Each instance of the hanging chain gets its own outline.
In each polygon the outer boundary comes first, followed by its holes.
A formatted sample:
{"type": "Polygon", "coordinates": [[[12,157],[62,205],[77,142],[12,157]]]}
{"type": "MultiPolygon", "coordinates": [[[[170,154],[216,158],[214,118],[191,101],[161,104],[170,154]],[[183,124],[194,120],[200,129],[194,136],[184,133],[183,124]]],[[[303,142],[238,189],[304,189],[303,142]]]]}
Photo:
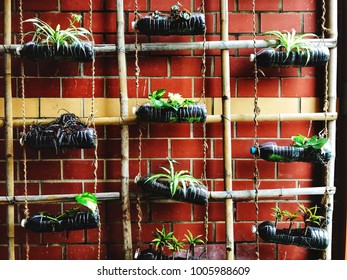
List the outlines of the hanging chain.
{"type": "MultiPolygon", "coordinates": [[[[98,163],[98,155],[97,151],[98,147],[98,143],[97,136],[95,120],[95,56],[93,56],[92,63],[92,94],[91,107],[90,120],[95,134],[95,138],[94,161],[94,170],[93,174],[94,178],[94,193],[96,194],[97,192],[98,178],[97,179],[98,163]]],[[[95,44],[93,34],[93,0],[89,0],[89,26],[90,32],[92,35],[92,41],[93,47],[95,44]]],[[[97,259],[100,260],[101,258],[101,224],[100,211],[98,211],[98,246],[97,259]]]]}
{"type": "MultiPolygon", "coordinates": [[[[20,143],[23,149],[23,167],[24,187],[24,191],[25,201],[24,210],[25,218],[28,219],[30,214],[29,211],[27,196],[28,196],[27,172],[27,156],[25,143],[26,129],[26,119],[25,96],[25,75],[24,62],[25,61],[21,60],[20,71],[21,71],[20,84],[21,88],[22,106],[22,116],[23,124],[21,136],[20,143]]],[[[22,47],[24,45],[24,41],[23,18],[23,5],[22,0],[20,0],[19,3],[20,28],[20,43],[22,47]]],[[[26,260],[29,260],[29,250],[30,252],[28,232],[26,232],[25,237],[26,243],[25,247],[26,251],[26,260]]]]}
{"type": "MultiPolygon", "coordinates": [[[[258,81],[259,83],[258,74],[258,68],[256,56],[256,31],[257,33],[256,26],[256,11],[255,0],[252,0],[252,12],[253,18],[252,16],[253,26],[253,49],[255,57],[254,62],[254,140],[254,144],[255,148],[259,150],[258,135],[258,116],[260,113],[260,109],[258,105],[258,81]]],[[[258,202],[259,202],[258,196],[259,188],[259,181],[260,179],[258,165],[257,156],[254,156],[254,183],[255,197],[254,201],[255,205],[255,212],[256,216],[255,221],[255,228],[256,250],[256,256],[259,261],[259,235],[258,231],[259,217],[259,206],[258,202]]]]}

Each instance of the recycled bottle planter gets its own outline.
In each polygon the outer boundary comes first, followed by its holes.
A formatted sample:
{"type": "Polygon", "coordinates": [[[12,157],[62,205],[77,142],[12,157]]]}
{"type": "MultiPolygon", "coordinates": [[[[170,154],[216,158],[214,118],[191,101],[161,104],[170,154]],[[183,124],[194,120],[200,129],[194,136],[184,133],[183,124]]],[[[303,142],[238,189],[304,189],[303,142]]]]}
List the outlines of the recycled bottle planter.
{"type": "Polygon", "coordinates": [[[144,176],[136,183],[141,189],[144,193],[151,194],[173,199],[179,201],[186,202],[199,205],[206,205],[208,201],[208,194],[206,189],[200,186],[194,184],[186,188],[186,192],[185,194],[182,188],[178,188],[174,195],[172,196],[168,183],[163,181],[158,180],[154,180],[146,181],[150,176],[144,176]]]}
{"type": "MultiPolygon", "coordinates": [[[[172,260],[172,256],[170,256],[160,253],[156,250],[155,251],[150,243],[148,249],[146,249],[138,253],[135,257],[136,260],[172,260]]],[[[200,259],[190,255],[188,257],[184,258],[185,257],[176,256],[175,255],[174,260],[198,260],[200,259]]]]}
{"type": "Polygon", "coordinates": [[[303,51],[299,53],[297,52],[290,51],[288,55],[286,51],[278,51],[273,48],[266,48],[261,50],[255,55],[251,53],[250,61],[254,61],[256,59],[258,66],[265,67],[288,67],[293,66],[293,67],[316,66],[323,65],[327,63],[329,59],[330,55],[330,50],[325,46],[317,46],[310,49],[310,53],[309,58],[307,53],[303,51]]]}
{"type": "Polygon", "coordinates": [[[276,229],[275,225],[268,221],[265,221],[258,225],[258,229],[259,235],[265,242],[288,245],[293,245],[307,248],[317,250],[323,250],[327,248],[329,244],[329,239],[328,234],[326,230],[318,227],[313,227],[309,226],[305,229],[291,229],[290,233],[288,229],[276,229]]]}
{"type": "Polygon", "coordinates": [[[96,139],[94,129],[87,127],[87,125],[79,121],[75,114],[62,114],[58,119],[46,125],[38,124],[33,124],[25,137],[25,142],[30,148],[37,149],[55,149],[57,152],[59,149],[74,148],[94,148],[96,139]]]}
{"type": "Polygon", "coordinates": [[[322,163],[324,164],[328,162],[331,157],[331,153],[330,149],[324,147],[318,150],[310,148],[299,147],[289,146],[277,146],[277,144],[273,142],[267,142],[266,144],[260,145],[258,149],[253,146],[250,150],[251,154],[255,155],[265,160],[275,162],[293,162],[297,161],[302,162],[322,163]]]}
{"type": "Polygon", "coordinates": [[[39,60],[58,61],[65,60],[83,62],[87,62],[92,61],[95,56],[92,43],[88,41],[83,41],[79,43],[75,43],[68,45],[60,45],[59,48],[56,44],[52,45],[47,45],[37,44],[36,42],[30,41],[24,45],[22,49],[19,51],[20,55],[29,59],[35,60],[39,60]]]}
{"type": "Polygon", "coordinates": [[[99,220],[98,211],[70,211],[65,214],[58,216],[51,215],[45,212],[38,213],[31,216],[21,221],[21,226],[25,228],[29,229],[34,232],[56,232],[76,230],[89,229],[98,227],[99,220]]]}
{"type": "Polygon", "coordinates": [[[192,13],[189,18],[171,18],[170,16],[160,15],[152,16],[154,15],[148,15],[140,18],[140,19],[133,23],[133,29],[137,30],[141,33],[148,36],[151,35],[159,35],[163,36],[174,35],[200,35],[204,34],[206,27],[205,22],[205,18],[204,14],[200,13],[192,13]]]}
{"type": "Polygon", "coordinates": [[[169,107],[155,108],[149,104],[145,104],[140,106],[136,112],[137,120],[141,122],[153,122],[176,123],[201,123],[206,121],[207,114],[205,105],[201,104],[196,104],[178,108],[177,110],[169,107]]]}

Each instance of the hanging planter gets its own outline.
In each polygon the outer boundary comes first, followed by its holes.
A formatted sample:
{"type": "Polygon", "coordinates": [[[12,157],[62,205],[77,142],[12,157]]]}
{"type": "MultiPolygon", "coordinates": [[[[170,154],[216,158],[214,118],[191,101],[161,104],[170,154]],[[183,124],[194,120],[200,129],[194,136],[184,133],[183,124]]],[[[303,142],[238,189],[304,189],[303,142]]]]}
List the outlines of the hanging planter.
{"type": "Polygon", "coordinates": [[[98,227],[99,219],[99,215],[97,205],[97,201],[95,195],[90,193],[86,192],[82,194],[75,197],[76,201],[80,204],[86,206],[90,211],[81,211],[79,205],[59,215],[52,215],[45,212],[41,212],[33,215],[21,221],[21,226],[25,228],[29,229],[34,232],[56,232],[76,230],[95,228],[98,227]]]}
{"type": "Polygon", "coordinates": [[[294,28],[290,34],[289,32],[283,33],[276,31],[265,32],[264,35],[275,35],[279,43],[274,46],[260,50],[257,54],[251,54],[250,59],[252,61],[256,60],[258,65],[262,67],[288,67],[292,66],[297,67],[325,65],[328,61],[330,56],[330,50],[325,46],[314,46],[307,41],[304,37],[318,37],[314,34],[308,34],[296,35],[294,28]]]}
{"type": "Polygon", "coordinates": [[[293,143],[291,146],[277,146],[277,144],[273,142],[268,142],[261,145],[258,148],[254,146],[250,149],[250,153],[265,160],[275,162],[308,162],[326,164],[330,160],[331,156],[331,152],[328,138],[319,138],[316,136],[309,138],[299,134],[292,137],[293,143]]]}
{"type": "Polygon", "coordinates": [[[86,124],[82,123],[74,114],[68,113],[62,115],[54,121],[46,125],[39,124],[32,124],[28,132],[24,138],[25,143],[31,148],[36,149],[55,149],[56,151],[69,148],[91,148],[95,147],[96,138],[96,134],[93,128],[89,128],[86,124]]]}
{"type": "Polygon", "coordinates": [[[191,13],[185,9],[182,12],[180,9],[181,4],[177,3],[178,4],[172,6],[171,9],[170,14],[164,14],[158,11],[155,11],[146,16],[140,16],[138,20],[133,22],[133,29],[137,30],[141,33],[148,36],[151,35],[159,35],[163,36],[174,35],[203,35],[206,29],[204,14],[200,13],[191,13]]]}
{"type": "Polygon", "coordinates": [[[153,92],[149,94],[149,99],[152,103],[147,103],[139,107],[136,112],[137,120],[141,122],[153,122],[176,123],[198,123],[205,122],[207,116],[206,109],[205,105],[197,102],[190,99],[186,99],[182,98],[180,94],[169,93],[167,102],[162,99],[167,89],[160,89],[153,92]]]}
{"type": "Polygon", "coordinates": [[[166,173],[151,175],[153,176],[145,176],[140,179],[137,184],[145,194],[158,195],[164,197],[173,199],[179,201],[186,202],[194,204],[202,205],[206,205],[208,201],[208,197],[207,188],[198,180],[191,176],[187,170],[175,171],[173,165],[176,161],[168,158],[170,169],[164,167],[160,167],[167,172],[166,173]]]}
{"type": "Polygon", "coordinates": [[[73,14],[68,28],[64,30],[60,29],[60,24],[57,25],[56,29],[54,29],[45,22],[37,18],[29,19],[23,22],[29,22],[33,24],[36,30],[29,32],[25,35],[33,35],[32,40],[24,45],[21,49],[17,50],[18,54],[29,59],[36,60],[47,60],[52,61],[69,60],[83,62],[92,61],[95,56],[91,39],[91,34],[87,29],[80,27],[75,27],[75,22],[81,22],[82,16],[73,14]]]}
{"type": "Polygon", "coordinates": [[[260,237],[266,242],[287,245],[293,245],[318,250],[323,250],[327,248],[329,244],[329,239],[327,231],[322,228],[321,229],[323,217],[316,215],[318,207],[316,206],[308,208],[301,204],[299,204],[299,209],[297,212],[291,213],[287,210],[281,211],[279,207],[273,208],[274,212],[273,216],[276,217],[275,224],[268,221],[263,222],[258,225],[258,232],[260,237]],[[293,222],[298,216],[300,212],[302,216],[305,224],[305,228],[300,228],[292,229],[293,222]],[[289,228],[277,229],[277,222],[282,220],[285,216],[290,223],[289,228]]]}

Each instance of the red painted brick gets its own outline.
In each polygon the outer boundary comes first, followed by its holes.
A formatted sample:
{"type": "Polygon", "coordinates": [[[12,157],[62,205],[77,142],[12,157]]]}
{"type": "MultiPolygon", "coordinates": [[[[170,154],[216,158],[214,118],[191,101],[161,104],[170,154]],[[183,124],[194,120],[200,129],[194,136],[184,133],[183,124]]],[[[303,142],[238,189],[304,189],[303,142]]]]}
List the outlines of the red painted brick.
{"type": "MultiPolygon", "coordinates": [[[[124,10],[135,10],[135,2],[133,1],[125,1],[124,4],[124,10]]],[[[138,0],[138,9],[141,11],[146,10],[146,0],[138,0]]],[[[115,3],[114,1],[110,1],[110,0],[106,2],[106,8],[109,9],[109,7],[116,8],[114,7],[113,7],[115,3]]]]}
{"type": "MultiPolygon", "coordinates": [[[[162,12],[169,12],[172,5],[172,4],[165,1],[151,1],[150,4],[150,9],[151,11],[158,10],[162,12]]],[[[179,2],[183,5],[182,6],[181,8],[185,8],[189,10],[191,10],[190,0],[183,0],[179,2]]],[[[174,1],[173,4],[175,3],[174,1]]]]}
{"type": "MultiPolygon", "coordinates": [[[[260,97],[278,97],[279,89],[279,80],[276,78],[260,78],[258,83],[257,86],[257,95],[260,97]]],[[[240,78],[242,79],[238,79],[238,97],[253,97],[254,95],[254,79],[246,79],[240,78]]]]}
{"type": "MultiPolygon", "coordinates": [[[[51,11],[58,10],[58,5],[56,1],[43,1],[45,2],[37,1],[24,1],[22,7],[23,11],[51,11]]],[[[19,8],[19,1],[16,1],[15,6],[18,10],[19,8]]]]}
{"type": "MultiPolygon", "coordinates": [[[[98,245],[91,245],[87,244],[89,245],[67,245],[66,248],[66,259],[69,260],[97,260],[98,258],[98,245]]],[[[105,259],[105,252],[106,248],[103,244],[101,247],[101,259],[105,259]]]]}
{"type": "MultiPolygon", "coordinates": [[[[236,173],[235,175],[237,179],[243,179],[252,178],[254,177],[253,172],[254,174],[254,160],[237,160],[236,163],[236,173]]],[[[275,163],[266,161],[264,160],[258,160],[258,166],[260,177],[260,178],[265,179],[275,178],[275,163]]]]}
{"type": "MultiPolygon", "coordinates": [[[[236,205],[236,217],[237,221],[248,221],[255,220],[256,218],[256,210],[254,202],[237,202],[236,205]]],[[[273,218],[271,215],[273,212],[272,208],[276,207],[275,202],[260,202],[258,203],[259,209],[259,215],[258,217],[260,221],[263,220],[272,220],[273,218]]]]}
{"type": "MultiPolygon", "coordinates": [[[[79,65],[75,63],[77,62],[61,61],[56,62],[52,61],[40,61],[39,63],[38,61],[39,76],[42,77],[65,77],[76,76],[80,75],[80,72],[79,65]]],[[[33,66],[34,64],[37,69],[37,65],[36,62],[32,62],[33,66]]],[[[28,66],[25,66],[26,75],[27,73],[28,66]]]]}
{"type": "MultiPolygon", "coordinates": [[[[284,121],[280,123],[281,127],[281,137],[285,138],[285,137],[289,138],[298,134],[307,135],[307,134],[310,130],[310,122],[308,121],[284,121]]],[[[311,134],[313,129],[314,131],[314,127],[311,128],[311,134]]]]}
{"type": "MultiPolygon", "coordinates": [[[[228,29],[229,27],[229,32],[234,33],[239,33],[252,32],[253,30],[253,18],[252,14],[229,14],[229,24],[228,29]]],[[[258,26],[258,21],[257,24],[258,26]]]]}
{"type": "MultiPolygon", "coordinates": [[[[39,195],[39,191],[40,187],[39,183],[35,183],[27,182],[27,189],[28,195],[39,195]]],[[[19,182],[15,182],[15,186],[14,193],[16,195],[24,195],[24,183],[19,182]]],[[[5,184],[3,190],[5,191],[6,189],[5,184]]],[[[1,187],[2,187],[1,183],[0,186],[1,187]]],[[[4,194],[1,195],[5,195],[5,192],[4,194]]]]}
{"type": "Polygon", "coordinates": [[[153,203],[152,206],[152,220],[155,221],[172,221],[170,222],[179,221],[190,221],[191,219],[191,205],[187,203],[178,203],[172,202],[174,203],[153,203]]]}
{"type": "Polygon", "coordinates": [[[278,260],[314,260],[319,259],[322,257],[319,255],[319,251],[314,250],[310,250],[306,248],[302,248],[297,246],[288,246],[279,244],[278,247],[278,260]]]}
{"type": "Polygon", "coordinates": [[[318,27],[317,16],[315,12],[311,13],[305,13],[304,16],[304,32],[307,33],[316,33],[318,29],[319,31],[320,29],[320,27],[318,27]]]}
{"type": "MultiPolygon", "coordinates": [[[[98,33],[98,32],[107,33],[112,33],[117,31],[116,20],[116,14],[114,13],[108,13],[94,12],[93,15],[92,22],[93,26],[92,27],[92,31],[98,33]]],[[[84,22],[85,22],[84,26],[89,29],[90,29],[90,15],[85,13],[84,18],[84,22]]]]}
{"type": "Polygon", "coordinates": [[[277,30],[282,31],[284,30],[291,31],[291,29],[295,29],[297,32],[301,31],[300,22],[300,15],[298,14],[284,13],[263,13],[265,14],[261,14],[261,32],[263,32],[271,30],[277,30]]]}
{"type": "MultiPolygon", "coordinates": [[[[42,246],[31,246],[30,249],[30,260],[62,260],[63,256],[62,247],[57,245],[55,245],[49,246],[46,245],[42,246]]],[[[25,259],[25,249],[23,253],[22,259],[25,259]]]]}
{"type": "MultiPolygon", "coordinates": [[[[206,137],[218,138],[222,138],[223,136],[222,128],[222,124],[221,122],[219,123],[209,123],[205,124],[206,126],[206,137]]],[[[203,124],[201,125],[195,124],[193,127],[194,134],[192,135],[196,138],[197,137],[204,137],[203,124]]],[[[233,130],[233,124],[231,124],[231,130],[233,130]]]]}
{"type": "MultiPolygon", "coordinates": [[[[105,57],[98,57],[95,62],[95,76],[116,76],[119,74],[118,71],[118,67],[117,58],[114,56],[111,57],[107,56],[105,57]]],[[[86,76],[92,76],[92,64],[90,63],[85,63],[84,66],[84,72],[86,76]]],[[[128,62],[128,66],[129,64],[131,62],[128,62]]]]}
{"type": "MultiPolygon", "coordinates": [[[[62,12],[63,11],[90,11],[90,5],[89,1],[81,1],[83,2],[76,0],[61,0],[61,4],[60,2],[62,12]]],[[[101,0],[96,0],[92,1],[93,6],[92,7],[93,11],[100,10],[104,9],[103,8],[103,1],[101,0]]]]}
{"type": "MultiPolygon", "coordinates": [[[[206,166],[206,170],[207,178],[211,179],[222,178],[224,177],[223,169],[223,160],[219,159],[207,159],[206,166]]],[[[195,160],[193,166],[194,166],[194,170],[193,174],[196,178],[200,178],[202,173],[203,173],[203,160],[195,160]]]]}
{"type": "Polygon", "coordinates": [[[316,96],[317,84],[316,79],[312,78],[283,78],[282,81],[282,97],[314,97],[316,96]]]}
{"type": "Polygon", "coordinates": [[[82,183],[80,182],[54,182],[56,183],[48,182],[42,182],[41,191],[42,195],[58,194],[75,193],[77,194],[82,192],[82,183]]]}
{"type": "MultiPolygon", "coordinates": [[[[163,226],[163,224],[161,223],[149,223],[151,224],[142,223],[141,226],[141,232],[140,236],[141,242],[151,242],[155,237],[154,238],[154,233],[156,230],[157,229],[161,230],[163,226]]],[[[132,238],[133,242],[138,242],[139,240],[139,228],[136,226],[138,225],[133,224],[132,227],[132,238]]],[[[170,225],[168,224],[164,224],[165,227],[167,231],[171,231],[170,225]]]]}
{"type": "Polygon", "coordinates": [[[317,7],[317,1],[305,0],[306,1],[296,0],[283,0],[283,10],[286,11],[316,11],[317,7]]]}
{"type": "MultiPolygon", "coordinates": [[[[239,260],[255,260],[257,259],[256,250],[256,245],[252,243],[242,243],[240,244],[236,244],[236,259],[239,260]]],[[[259,251],[259,259],[262,260],[273,260],[275,257],[275,244],[260,244],[259,251]]]]}
{"type": "MultiPolygon", "coordinates": [[[[147,158],[166,158],[168,155],[168,143],[167,139],[143,139],[142,142],[142,157],[147,158]]],[[[129,156],[134,158],[134,157],[138,158],[138,151],[135,149],[131,149],[129,152],[129,156]]],[[[138,145],[138,141],[132,140],[130,140],[130,145],[133,146],[137,147],[138,145]]]]}
{"type": "MultiPolygon", "coordinates": [[[[97,149],[98,157],[104,159],[120,158],[121,156],[121,147],[120,149],[121,142],[119,139],[115,140],[105,140],[102,139],[98,140],[98,145],[97,149]]],[[[94,159],[95,155],[95,149],[85,149],[84,152],[84,157],[90,159],[94,159]]]]}
{"type": "Polygon", "coordinates": [[[106,178],[109,179],[120,179],[121,177],[121,161],[119,160],[107,160],[106,163],[106,178]]]}
{"type": "MultiPolygon", "coordinates": [[[[94,170],[93,161],[89,160],[67,160],[63,162],[63,178],[66,179],[94,179],[94,174],[93,176],[94,170]]],[[[103,165],[101,161],[100,162],[99,160],[98,165],[97,175],[99,179],[103,178],[103,165]]]]}
{"type": "MultiPolygon", "coordinates": [[[[50,25],[53,29],[57,29],[56,28],[59,23],[61,29],[65,29],[69,27],[70,24],[69,19],[71,19],[71,14],[67,12],[63,13],[64,12],[43,12],[41,13],[40,14],[40,19],[44,21],[50,25]]],[[[76,26],[78,26],[77,23],[76,26]]]]}
{"type": "MultiPolygon", "coordinates": [[[[277,122],[271,122],[265,121],[267,122],[260,122],[258,123],[257,132],[258,137],[275,137],[277,136],[278,124],[277,122]]],[[[254,123],[252,122],[240,122],[236,124],[237,126],[237,136],[240,137],[253,137],[253,139],[255,134],[254,127],[254,123]]]]}
{"type": "MultiPolygon", "coordinates": [[[[230,69],[230,75],[233,77],[253,77],[253,70],[254,72],[253,64],[249,62],[249,58],[239,57],[231,57],[230,60],[230,65],[232,65],[232,67],[230,69]]],[[[220,73],[217,71],[217,67],[216,70],[216,72],[220,73]]]]}
{"type": "Polygon", "coordinates": [[[150,92],[160,89],[166,89],[165,99],[166,98],[167,98],[169,93],[178,93],[182,95],[183,97],[187,98],[191,98],[192,96],[192,79],[184,78],[177,79],[173,78],[160,78],[156,79],[151,79],[151,87],[150,92]]]}
{"type": "MultiPolygon", "coordinates": [[[[57,180],[61,179],[61,177],[60,170],[61,166],[59,161],[27,161],[27,178],[30,180],[57,180]],[[42,170],[46,170],[46,172],[42,172],[42,170]]],[[[23,178],[23,168],[21,163],[20,176],[20,178],[23,178]]]]}
{"type": "MultiPolygon", "coordinates": [[[[249,180],[233,180],[232,183],[232,189],[236,191],[239,190],[253,190],[254,188],[253,178],[252,180],[248,179],[249,180]]],[[[221,183],[223,182],[217,182],[221,184],[215,185],[216,190],[224,190],[224,184],[221,183]]]]}
{"type": "Polygon", "coordinates": [[[175,57],[175,58],[171,60],[171,72],[172,76],[201,76],[201,65],[202,61],[201,58],[195,57],[175,57]]]}
{"type": "MultiPolygon", "coordinates": [[[[80,78],[76,79],[75,78],[73,79],[63,79],[62,82],[63,97],[68,98],[74,98],[79,97],[84,98],[93,96],[92,95],[92,80],[90,79],[84,79],[80,78]]],[[[104,79],[95,79],[95,97],[104,97],[104,79]]]]}
{"type": "MultiPolygon", "coordinates": [[[[221,78],[206,78],[205,81],[205,96],[208,97],[217,97],[217,98],[221,97],[222,93],[222,83],[221,78]]],[[[202,78],[194,78],[194,96],[198,98],[200,98],[202,95],[203,86],[203,82],[202,78]]],[[[230,94],[232,97],[235,96],[236,80],[234,79],[230,79],[230,94]]]]}
{"type": "MultiPolygon", "coordinates": [[[[226,216],[225,210],[226,210],[224,202],[210,202],[209,205],[209,220],[212,221],[224,221],[226,216]]],[[[228,215],[232,215],[232,213],[228,213],[228,215]]]]}
{"type": "Polygon", "coordinates": [[[288,164],[283,163],[279,163],[278,166],[278,177],[281,179],[292,179],[296,178],[303,179],[310,179],[314,173],[314,164],[308,163],[296,162],[292,162],[294,163],[286,163],[288,164]],[[292,172],[288,172],[289,169],[292,172]]]}
{"type": "MultiPolygon", "coordinates": [[[[233,159],[240,158],[249,158],[251,154],[250,153],[250,149],[254,144],[254,140],[243,140],[236,139],[232,140],[232,157],[233,159]]],[[[221,156],[223,156],[222,154],[221,156]]]]}
{"type": "MultiPolygon", "coordinates": [[[[255,4],[256,11],[278,11],[279,9],[279,1],[277,0],[258,0],[255,4]]],[[[239,7],[238,7],[240,11],[251,11],[252,9],[252,4],[250,1],[246,0],[239,0],[239,7]]]]}
{"type": "MultiPolygon", "coordinates": [[[[180,43],[187,43],[191,42],[190,38],[189,36],[171,35],[169,36],[151,36],[151,43],[165,43],[170,44],[171,42],[180,43]]],[[[151,51],[151,56],[177,56],[190,55],[192,51],[188,50],[175,50],[173,51],[151,51]]],[[[128,27],[129,31],[132,31],[132,20],[134,19],[129,19],[129,22],[128,27]]]]}
{"type": "Polygon", "coordinates": [[[161,124],[163,123],[159,123],[155,124],[151,124],[150,127],[150,137],[153,138],[189,138],[190,136],[190,124],[183,124],[169,123],[161,124]]]}
{"type": "Polygon", "coordinates": [[[55,78],[28,78],[26,79],[25,80],[25,96],[28,97],[59,97],[60,95],[60,83],[59,79],[55,78]]]}
{"type": "Polygon", "coordinates": [[[234,238],[236,242],[254,241],[254,235],[252,232],[252,226],[254,225],[253,221],[252,223],[248,223],[247,222],[243,223],[234,223],[234,238]]]}
{"type": "MultiPolygon", "coordinates": [[[[204,155],[204,142],[200,140],[194,140],[196,139],[190,140],[187,139],[183,140],[171,140],[172,156],[174,158],[196,158],[203,157],[204,155]]],[[[209,153],[206,155],[209,156],[209,153]]]]}
{"type": "MultiPolygon", "coordinates": [[[[148,96],[148,79],[143,79],[139,78],[139,85],[138,94],[138,98],[147,98],[148,96]]],[[[128,92],[128,97],[131,98],[136,98],[136,81],[137,80],[128,78],[127,80],[128,92]]],[[[116,92],[119,97],[119,91],[120,90],[116,91],[116,92]]]]}
{"type": "Polygon", "coordinates": [[[67,235],[66,232],[47,233],[43,235],[43,240],[41,241],[45,244],[60,244],[79,243],[83,243],[84,241],[84,231],[82,230],[76,230],[74,231],[70,231],[67,235]]]}
{"type": "MultiPolygon", "coordinates": [[[[140,64],[140,73],[142,77],[146,76],[151,77],[164,77],[168,75],[167,61],[167,57],[156,57],[152,56],[154,57],[141,57],[139,62],[140,64]],[[141,65],[146,65],[146,67],[141,67],[141,65]]],[[[127,61],[127,71],[128,75],[133,76],[135,75],[135,66],[134,59],[130,57],[127,61]]]]}

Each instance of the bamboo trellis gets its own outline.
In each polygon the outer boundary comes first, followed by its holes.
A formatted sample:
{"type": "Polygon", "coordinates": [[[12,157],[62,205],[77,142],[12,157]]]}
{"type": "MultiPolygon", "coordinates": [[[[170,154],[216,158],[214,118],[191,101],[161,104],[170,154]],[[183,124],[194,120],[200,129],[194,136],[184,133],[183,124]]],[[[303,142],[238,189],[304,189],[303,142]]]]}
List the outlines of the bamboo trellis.
{"type": "MultiPolygon", "coordinates": [[[[221,41],[214,41],[206,42],[204,47],[203,42],[179,43],[139,43],[139,51],[164,51],[187,50],[202,50],[205,46],[206,50],[218,49],[222,51],[223,83],[223,115],[207,116],[207,122],[211,123],[218,122],[223,122],[224,130],[224,138],[225,182],[226,190],[222,192],[209,192],[209,198],[213,200],[226,200],[226,235],[227,259],[234,259],[233,240],[233,233],[232,206],[233,200],[250,200],[254,198],[254,191],[233,191],[231,177],[231,141],[230,122],[252,121],[254,116],[249,114],[237,115],[230,114],[229,53],[229,49],[254,48],[254,40],[242,40],[232,41],[228,40],[228,0],[221,0],[221,41]]],[[[127,116],[128,111],[126,77],[126,53],[135,51],[135,44],[124,44],[124,17],[123,0],[117,0],[117,31],[118,37],[117,44],[95,45],[95,51],[99,53],[106,53],[117,52],[118,56],[121,99],[121,117],[103,118],[95,118],[95,125],[122,125],[122,193],[112,193],[96,194],[99,200],[122,199],[124,218],[123,216],[124,236],[125,259],[130,259],[132,255],[130,215],[130,199],[134,198],[129,196],[129,144],[128,125],[136,124],[136,118],[127,116]]],[[[4,119],[0,121],[0,127],[5,125],[6,180],[7,196],[0,198],[0,204],[7,204],[7,215],[8,259],[14,259],[14,204],[24,203],[24,197],[14,195],[13,131],[13,127],[23,125],[23,120],[13,118],[12,110],[11,65],[11,57],[20,45],[11,44],[11,0],[4,0],[4,45],[0,45],[0,53],[4,53],[5,85],[5,114],[4,119]]],[[[324,44],[331,49],[329,68],[329,113],[270,114],[258,116],[258,121],[292,121],[297,120],[328,121],[329,134],[332,141],[332,153],[333,157],[330,164],[328,193],[332,202],[335,191],[334,178],[336,139],[336,124],[337,114],[336,110],[337,88],[337,37],[338,33],[337,22],[337,15],[338,9],[336,0],[328,0],[328,38],[324,39],[324,44]]],[[[312,188],[260,190],[258,196],[262,198],[269,198],[302,195],[322,195],[327,187],[312,188]]],[[[32,203],[49,203],[61,201],[71,201],[75,195],[54,195],[52,196],[27,196],[28,201],[32,203]]],[[[256,47],[266,47],[274,43],[274,41],[256,40],[256,47]]],[[[327,251],[326,259],[331,259],[331,244],[327,251]]],[[[322,44],[322,40],[312,39],[311,44],[322,44]]],[[[40,119],[42,123],[50,122],[54,119],[40,119]]],[[[37,119],[26,119],[26,124],[30,124],[37,119]]],[[[332,232],[332,224],[330,223],[328,230],[330,237],[332,232]]]]}

